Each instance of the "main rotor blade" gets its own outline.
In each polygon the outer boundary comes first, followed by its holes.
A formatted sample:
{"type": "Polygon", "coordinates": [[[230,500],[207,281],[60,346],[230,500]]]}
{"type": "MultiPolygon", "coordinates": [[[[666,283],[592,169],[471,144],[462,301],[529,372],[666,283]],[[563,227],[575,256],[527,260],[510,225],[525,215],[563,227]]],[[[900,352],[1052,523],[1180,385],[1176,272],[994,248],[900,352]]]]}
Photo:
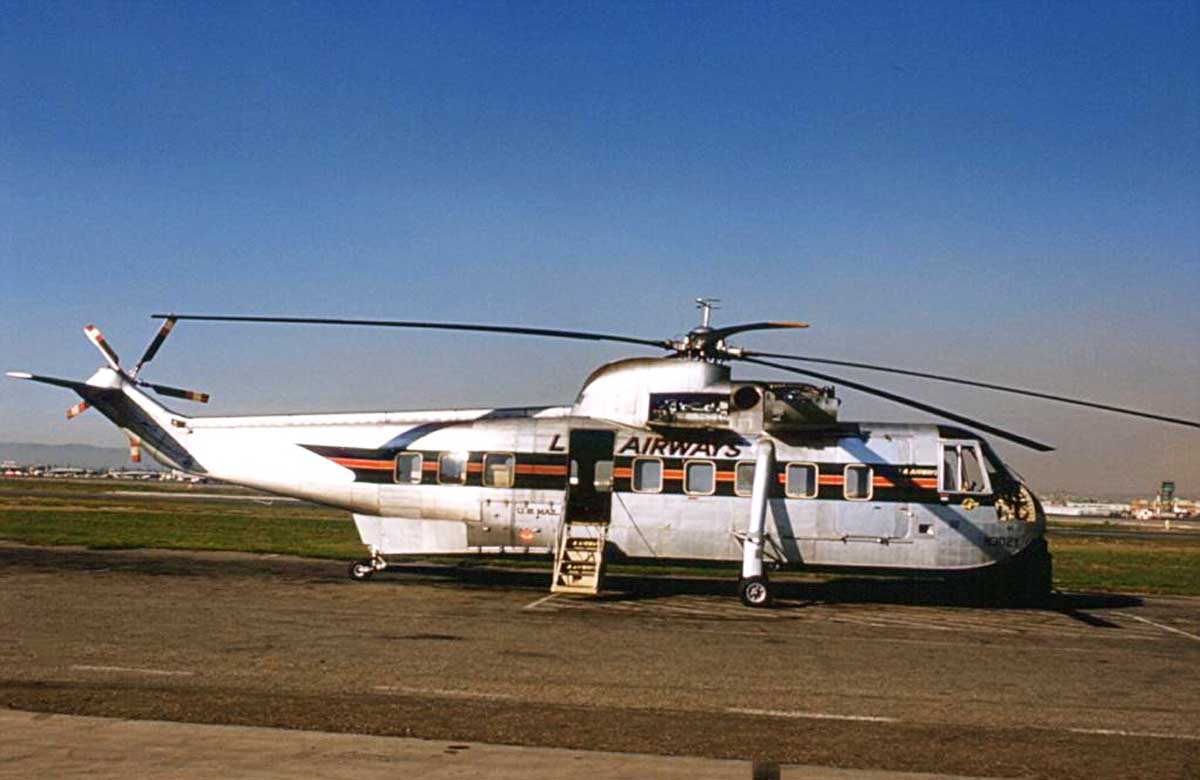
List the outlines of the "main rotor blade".
{"type": "Polygon", "coordinates": [[[86,336],[97,348],[102,354],[112,369],[121,373],[118,356],[105,339],[103,335],[96,326],[89,324],[83,329],[86,336]]]}
{"type": "Polygon", "coordinates": [[[863,363],[805,356],[753,351],[744,351],[747,356],[767,357],[850,367],[910,376],[970,386],[1064,403],[1192,427],[1200,428],[1200,422],[1105,404],[1025,389],[943,375],[863,363]]]}
{"type": "Polygon", "coordinates": [[[742,357],[744,361],[812,377],[834,383],[870,394],[957,422],[967,425],[1035,450],[1043,452],[1052,451],[1053,447],[976,420],[931,405],[858,383],[813,371],[749,357],[742,357]]]}
{"type": "Polygon", "coordinates": [[[210,397],[209,394],[190,390],[177,388],[170,386],[152,383],[139,380],[138,384],[152,389],[157,393],[162,395],[184,399],[201,403],[207,403],[210,397]]]}
{"type": "Polygon", "coordinates": [[[780,329],[792,329],[809,328],[809,323],[785,321],[772,321],[751,323],[714,328],[709,332],[714,340],[720,340],[737,333],[755,330],[780,329]]]}
{"type": "Polygon", "coordinates": [[[332,325],[407,328],[515,334],[579,340],[620,342],[673,350],[672,342],[663,340],[654,340],[591,332],[522,327],[437,322],[295,317],[171,314],[152,314],[157,319],[212,321],[332,325]]]}
{"type": "Polygon", "coordinates": [[[164,322],[131,373],[131,377],[136,377],[143,366],[152,360],[169,334],[176,323],[176,319],[172,317],[168,317],[164,322]]]}

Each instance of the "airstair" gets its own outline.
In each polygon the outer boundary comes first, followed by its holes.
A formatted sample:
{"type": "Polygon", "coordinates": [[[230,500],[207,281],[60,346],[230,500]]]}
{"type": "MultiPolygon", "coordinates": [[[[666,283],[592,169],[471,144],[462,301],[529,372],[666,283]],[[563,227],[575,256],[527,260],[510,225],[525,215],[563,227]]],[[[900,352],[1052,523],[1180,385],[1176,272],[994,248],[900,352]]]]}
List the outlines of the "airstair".
{"type": "Polygon", "coordinates": [[[604,555],[608,526],[607,521],[564,521],[560,527],[555,557],[551,593],[595,595],[599,591],[603,576],[604,555]]]}

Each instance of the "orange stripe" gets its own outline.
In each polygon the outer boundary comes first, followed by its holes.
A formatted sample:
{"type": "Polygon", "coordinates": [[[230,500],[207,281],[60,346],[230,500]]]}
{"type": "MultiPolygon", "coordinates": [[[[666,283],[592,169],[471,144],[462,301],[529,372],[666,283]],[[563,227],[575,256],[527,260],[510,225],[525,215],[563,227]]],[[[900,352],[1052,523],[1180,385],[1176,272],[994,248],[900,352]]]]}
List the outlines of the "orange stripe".
{"type": "Polygon", "coordinates": [[[568,472],[567,466],[563,465],[541,465],[519,464],[515,468],[516,474],[527,474],[553,476],[566,476],[568,472]]]}
{"type": "Polygon", "coordinates": [[[873,479],[873,486],[878,487],[893,487],[894,483],[889,478],[882,476],[875,476],[873,479]]]}
{"type": "Polygon", "coordinates": [[[663,479],[680,480],[684,479],[684,474],[683,470],[671,470],[663,469],[663,479]]]}
{"type": "Polygon", "coordinates": [[[733,482],[736,480],[736,476],[735,472],[719,472],[716,473],[716,480],[719,482],[733,482]]]}
{"type": "Polygon", "coordinates": [[[819,475],[818,480],[818,484],[825,485],[842,485],[844,482],[844,477],[841,475],[819,475]]]}
{"type": "Polygon", "coordinates": [[[614,478],[632,478],[632,468],[614,468],[613,473],[614,478]]]}
{"type": "Polygon", "coordinates": [[[393,469],[393,461],[383,461],[347,458],[336,458],[330,458],[337,464],[348,468],[357,469],[389,471],[393,469]]]}

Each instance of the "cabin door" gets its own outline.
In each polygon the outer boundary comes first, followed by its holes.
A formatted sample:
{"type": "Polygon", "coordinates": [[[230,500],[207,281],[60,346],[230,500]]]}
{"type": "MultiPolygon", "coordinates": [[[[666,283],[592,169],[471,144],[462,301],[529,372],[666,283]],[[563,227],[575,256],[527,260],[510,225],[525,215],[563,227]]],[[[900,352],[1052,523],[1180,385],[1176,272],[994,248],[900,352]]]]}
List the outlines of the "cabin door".
{"type": "Polygon", "coordinates": [[[569,475],[566,500],[565,522],[608,522],[611,516],[612,502],[612,475],[615,434],[612,430],[576,429],[569,433],[569,475]]]}

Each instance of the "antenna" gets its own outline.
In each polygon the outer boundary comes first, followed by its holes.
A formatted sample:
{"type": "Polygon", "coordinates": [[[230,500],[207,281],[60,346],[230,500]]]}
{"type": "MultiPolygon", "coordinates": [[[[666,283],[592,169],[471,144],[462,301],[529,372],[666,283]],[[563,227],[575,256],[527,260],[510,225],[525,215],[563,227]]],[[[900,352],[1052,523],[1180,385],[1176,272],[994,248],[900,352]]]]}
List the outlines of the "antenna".
{"type": "Polygon", "coordinates": [[[695,299],[698,308],[703,309],[701,328],[709,328],[712,310],[721,308],[717,305],[721,300],[717,298],[706,298],[702,297],[695,299]]]}

